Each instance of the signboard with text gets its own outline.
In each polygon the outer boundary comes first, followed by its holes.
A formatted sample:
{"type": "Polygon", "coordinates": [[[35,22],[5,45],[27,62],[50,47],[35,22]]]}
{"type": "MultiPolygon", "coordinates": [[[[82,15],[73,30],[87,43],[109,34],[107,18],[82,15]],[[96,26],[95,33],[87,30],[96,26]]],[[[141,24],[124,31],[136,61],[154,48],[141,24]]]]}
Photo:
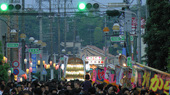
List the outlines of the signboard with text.
{"type": "Polygon", "coordinates": [[[170,76],[168,76],[165,74],[161,74],[157,72],[149,70],[144,70],[146,71],[138,71],[138,75],[137,84],[138,87],[144,87],[154,92],[159,93],[164,93],[168,95],[169,95],[169,88],[170,80],[170,76]]]}
{"type": "Polygon", "coordinates": [[[36,73],[36,64],[37,66],[36,61],[36,54],[33,54],[31,55],[32,59],[32,73],[36,73]]]}

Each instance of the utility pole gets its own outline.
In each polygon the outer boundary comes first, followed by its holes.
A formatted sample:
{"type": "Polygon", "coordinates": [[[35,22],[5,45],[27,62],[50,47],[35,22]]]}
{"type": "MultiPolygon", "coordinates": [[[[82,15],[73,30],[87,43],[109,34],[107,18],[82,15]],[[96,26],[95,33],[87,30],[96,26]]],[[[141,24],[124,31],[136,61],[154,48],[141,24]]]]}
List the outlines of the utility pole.
{"type": "MultiPolygon", "coordinates": [[[[107,33],[105,33],[105,56],[106,58],[104,66],[105,68],[107,65],[107,33]]],[[[105,17],[105,28],[106,26],[106,15],[105,17]]]]}
{"type": "Polygon", "coordinates": [[[138,62],[141,63],[141,0],[137,0],[138,8],[138,19],[137,28],[138,38],[137,42],[138,40],[137,44],[138,56],[138,62]]]}
{"type": "MultiPolygon", "coordinates": [[[[58,23],[58,55],[60,59],[60,6],[59,5],[60,5],[60,0],[58,0],[58,4],[57,5],[58,5],[58,14],[57,17],[58,17],[58,22],[57,23],[58,23]]],[[[60,66],[59,66],[59,69],[58,70],[59,72],[58,72],[58,78],[60,80],[61,75],[60,75],[60,66]]],[[[60,65],[62,65],[60,64],[60,65]]]]}
{"type": "MultiPolygon", "coordinates": [[[[52,25],[52,19],[53,19],[51,15],[49,15],[50,24],[49,25],[50,32],[51,46],[51,52],[49,58],[50,56],[50,61],[52,61],[54,64],[53,51],[53,38],[52,25]],[[51,60],[51,59],[52,59],[53,60],[51,60]]],[[[54,79],[54,75],[53,66],[50,67],[51,79],[54,79]]],[[[51,14],[51,0],[49,0],[49,11],[51,14]]]]}
{"type": "Polygon", "coordinates": [[[67,28],[66,15],[66,0],[64,0],[64,22],[65,26],[64,33],[64,48],[66,52],[66,36],[67,28]]]}
{"type": "MultiPolygon", "coordinates": [[[[40,74],[40,80],[43,81],[43,77],[42,73],[43,69],[43,64],[42,60],[43,54],[43,48],[41,47],[40,46],[41,50],[40,55],[41,53],[40,60],[40,70],[41,74],[40,72],[41,76],[40,74]]],[[[39,38],[42,42],[43,39],[42,38],[42,15],[39,15],[39,38]]],[[[42,0],[39,0],[39,13],[42,13],[41,4],[42,6],[42,0]]]]}
{"type": "Polygon", "coordinates": [[[75,21],[76,17],[73,21],[74,25],[73,32],[74,32],[73,43],[73,57],[77,57],[75,55],[75,49],[76,37],[76,19],[75,21]]]}

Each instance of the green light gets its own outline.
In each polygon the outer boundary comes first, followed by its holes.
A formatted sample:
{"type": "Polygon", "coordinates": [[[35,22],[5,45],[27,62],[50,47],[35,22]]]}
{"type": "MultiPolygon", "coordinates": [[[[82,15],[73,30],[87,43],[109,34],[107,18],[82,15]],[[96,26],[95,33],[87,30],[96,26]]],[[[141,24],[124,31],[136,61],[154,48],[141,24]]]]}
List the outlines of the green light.
{"type": "Polygon", "coordinates": [[[4,3],[0,5],[0,9],[3,11],[6,11],[8,9],[7,4],[4,3]]]}
{"type": "Polygon", "coordinates": [[[79,3],[78,8],[80,10],[84,10],[86,7],[85,3],[79,3]]]}

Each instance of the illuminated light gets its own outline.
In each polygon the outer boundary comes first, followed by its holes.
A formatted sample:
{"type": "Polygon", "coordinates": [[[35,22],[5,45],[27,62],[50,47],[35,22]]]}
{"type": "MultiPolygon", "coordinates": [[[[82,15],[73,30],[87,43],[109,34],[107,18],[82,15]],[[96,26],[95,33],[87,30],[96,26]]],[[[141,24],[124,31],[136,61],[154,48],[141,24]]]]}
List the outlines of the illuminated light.
{"type": "Polygon", "coordinates": [[[21,76],[25,78],[23,79],[27,79],[27,75],[25,74],[24,74],[21,76]]]}
{"type": "Polygon", "coordinates": [[[8,76],[12,75],[11,74],[11,70],[8,70],[8,76]]]}
{"type": "Polygon", "coordinates": [[[123,63],[123,66],[126,67],[126,63],[123,63]]]}
{"type": "Polygon", "coordinates": [[[32,61],[30,64],[30,67],[32,67],[32,61]]]}
{"type": "Polygon", "coordinates": [[[59,65],[56,65],[55,67],[56,71],[59,67],[59,65]]]}
{"type": "Polygon", "coordinates": [[[31,68],[30,66],[29,71],[32,72],[32,67],[31,68]]]}
{"type": "Polygon", "coordinates": [[[26,69],[26,73],[28,74],[29,73],[29,69],[26,69]]]}
{"type": "Polygon", "coordinates": [[[21,76],[20,81],[21,83],[23,80],[21,76]]]}
{"type": "Polygon", "coordinates": [[[27,59],[24,59],[24,63],[27,64],[27,59]]]}
{"type": "Polygon", "coordinates": [[[101,63],[104,63],[102,59],[101,63]]]}
{"type": "Polygon", "coordinates": [[[56,65],[54,62],[53,65],[54,69],[56,65]]]}
{"type": "Polygon", "coordinates": [[[38,60],[38,65],[40,65],[40,60],[38,60]]]}
{"type": "Polygon", "coordinates": [[[85,10],[86,6],[85,3],[79,3],[78,5],[78,9],[81,10],[85,10]]]}
{"type": "Polygon", "coordinates": [[[0,9],[3,11],[7,11],[8,7],[7,8],[8,5],[4,3],[0,5],[0,9]]]}
{"type": "Polygon", "coordinates": [[[50,68],[50,64],[48,64],[47,67],[48,70],[50,68]]]}
{"type": "Polygon", "coordinates": [[[47,64],[44,64],[44,68],[48,67],[47,66],[47,64]]]}
{"type": "Polygon", "coordinates": [[[43,61],[43,66],[45,63],[45,61],[43,61]]]}
{"type": "Polygon", "coordinates": [[[50,65],[52,65],[52,61],[50,61],[50,65]]]}

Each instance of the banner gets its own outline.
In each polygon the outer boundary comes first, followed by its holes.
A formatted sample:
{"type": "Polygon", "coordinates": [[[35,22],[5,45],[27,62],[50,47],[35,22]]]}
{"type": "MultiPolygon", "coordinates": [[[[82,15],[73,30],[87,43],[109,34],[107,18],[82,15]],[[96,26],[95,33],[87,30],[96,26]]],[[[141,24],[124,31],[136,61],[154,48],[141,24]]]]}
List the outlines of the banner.
{"type": "Polygon", "coordinates": [[[31,56],[32,60],[32,73],[36,73],[36,64],[37,66],[36,61],[36,54],[32,54],[31,56]]]}
{"type": "Polygon", "coordinates": [[[109,83],[109,75],[110,71],[105,67],[104,68],[104,73],[105,71],[104,78],[104,82],[109,83]]]}
{"type": "Polygon", "coordinates": [[[97,74],[96,79],[97,82],[101,82],[101,84],[104,80],[104,70],[103,69],[97,68],[96,73],[97,74]]]}
{"type": "Polygon", "coordinates": [[[121,85],[122,87],[122,82],[119,81],[121,80],[123,75],[122,76],[123,72],[123,69],[120,67],[118,66],[117,65],[115,70],[116,72],[116,83],[117,85],[121,85]]]}
{"type": "Polygon", "coordinates": [[[115,70],[110,70],[109,77],[110,75],[109,79],[109,83],[112,83],[110,84],[115,83],[116,83],[116,75],[115,70]]]}
{"type": "Polygon", "coordinates": [[[169,95],[169,88],[170,80],[170,76],[169,76],[165,74],[161,74],[157,72],[149,70],[144,70],[146,71],[141,72],[143,71],[138,71],[138,82],[137,80],[138,87],[143,87],[149,90],[154,92],[162,94],[160,93],[167,93],[165,94],[169,95]]]}
{"type": "Polygon", "coordinates": [[[92,81],[95,82],[96,80],[96,70],[93,70],[93,72],[92,81]]]}

